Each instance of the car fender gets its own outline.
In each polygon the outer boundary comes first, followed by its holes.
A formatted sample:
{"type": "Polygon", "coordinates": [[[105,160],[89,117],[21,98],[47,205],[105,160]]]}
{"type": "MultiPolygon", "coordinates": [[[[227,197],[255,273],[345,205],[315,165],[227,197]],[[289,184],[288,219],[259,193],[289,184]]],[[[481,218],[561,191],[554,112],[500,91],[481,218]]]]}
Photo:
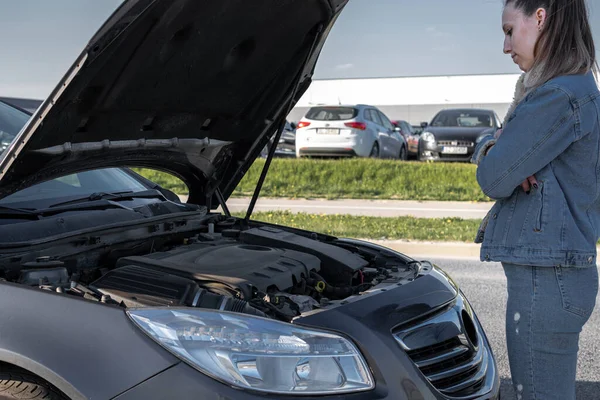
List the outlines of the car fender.
{"type": "Polygon", "coordinates": [[[0,309],[0,360],[25,369],[51,383],[72,399],[110,399],[179,362],[179,360],[157,344],[132,323],[122,307],[82,299],[73,295],[58,293],[6,282],[0,282],[0,300],[3,305],[0,309]]]}

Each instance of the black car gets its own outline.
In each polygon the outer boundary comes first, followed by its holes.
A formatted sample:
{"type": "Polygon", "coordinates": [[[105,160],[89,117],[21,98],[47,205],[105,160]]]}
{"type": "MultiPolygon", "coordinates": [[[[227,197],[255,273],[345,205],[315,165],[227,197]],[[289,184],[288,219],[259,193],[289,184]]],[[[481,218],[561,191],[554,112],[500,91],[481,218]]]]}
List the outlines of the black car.
{"type": "Polygon", "coordinates": [[[30,118],[30,113],[13,105],[0,100],[0,154],[7,150],[15,137],[30,118]]]}
{"type": "Polygon", "coordinates": [[[500,120],[494,111],[482,109],[446,109],[437,113],[430,123],[422,123],[423,131],[420,135],[418,156],[420,160],[435,161],[469,161],[474,151],[476,145],[483,136],[494,133],[497,129],[501,128],[500,120]]]}
{"type": "MultiPolygon", "coordinates": [[[[290,110],[307,88],[326,36],[346,2],[341,0],[186,0],[125,0],[93,38],[52,93],[24,125],[0,159],[0,395],[10,398],[61,399],[282,399],[499,399],[499,381],[494,357],[474,310],[452,279],[436,266],[367,242],[252,221],[250,205],[246,218],[231,217],[226,200],[272,136],[276,143],[290,110]],[[130,171],[133,166],[165,171],[183,180],[189,189],[189,200],[185,205],[172,193],[130,171]],[[281,24],[293,16],[295,24],[281,24]]],[[[268,159],[251,203],[255,203],[270,163],[268,159]]]]}
{"type": "MultiPolygon", "coordinates": [[[[277,144],[274,154],[275,157],[296,157],[295,145],[296,137],[296,124],[292,122],[286,121],[283,132],[282,133],[277,144]]],[[[274,137],[271,137],[268,144],[263,149],[261,153],[261,157],[266,158],[268,155],[270,147],[272,146],[274,141],[274,137]]]]}

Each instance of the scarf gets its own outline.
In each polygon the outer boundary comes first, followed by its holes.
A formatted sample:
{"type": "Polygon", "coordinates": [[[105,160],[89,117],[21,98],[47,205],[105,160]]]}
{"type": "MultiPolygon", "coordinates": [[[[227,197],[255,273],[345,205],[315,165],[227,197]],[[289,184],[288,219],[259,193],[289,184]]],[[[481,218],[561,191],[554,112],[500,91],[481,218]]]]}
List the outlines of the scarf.
{"type": "Polygon", "coordinates": [[[509,117],[514,111],[520,102],[524,99],[527,94],[540,85],[541,81],[540,73],[541,67],[539,66],[534,68],[528,72],[522,73],[518,80],[516,84],[515,89],[513,100],[508,110],[504,119],[503,126],[505,126],[509,117]]]}

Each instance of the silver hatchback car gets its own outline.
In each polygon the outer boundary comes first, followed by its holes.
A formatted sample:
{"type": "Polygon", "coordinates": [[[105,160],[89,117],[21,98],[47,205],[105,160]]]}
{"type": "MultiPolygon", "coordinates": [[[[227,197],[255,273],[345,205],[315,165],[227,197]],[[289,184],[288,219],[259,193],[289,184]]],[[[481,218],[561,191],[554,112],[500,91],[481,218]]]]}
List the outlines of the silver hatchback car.
{"type": "Polygon", "coordinates": [[[312,107],[297,125],[296,136],[296,157],[315,156],[335,156],[389,158],[407,160],[407,145],[403,137],[396,131],[387,116],[375,107],[367,105],[359,105],[343,106],[337,105],[312,107]]]}

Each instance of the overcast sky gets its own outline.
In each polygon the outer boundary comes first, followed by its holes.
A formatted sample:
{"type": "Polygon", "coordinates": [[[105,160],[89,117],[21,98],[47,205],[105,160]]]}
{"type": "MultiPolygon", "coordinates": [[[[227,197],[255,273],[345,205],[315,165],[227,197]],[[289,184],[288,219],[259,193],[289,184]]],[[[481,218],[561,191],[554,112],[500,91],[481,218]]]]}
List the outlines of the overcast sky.
{"type": "MultiPolygon", "coordinates": [[[[502,51],[503,36],[501,30],[502,0],[351,0],[331,33],[316,70],[315,79],[469,74],[518,73],[518,69],[502,51]]],[[[45,98],[104,20],[122,0],[0,0],[0,33],[2,54],[0,58],[0,96],[45,98]]],[[[588,0],[596,44],[600,51],[600,0],[588,0]]],[[[289,23],[295,23],[292,15],[289,23]]]]}

